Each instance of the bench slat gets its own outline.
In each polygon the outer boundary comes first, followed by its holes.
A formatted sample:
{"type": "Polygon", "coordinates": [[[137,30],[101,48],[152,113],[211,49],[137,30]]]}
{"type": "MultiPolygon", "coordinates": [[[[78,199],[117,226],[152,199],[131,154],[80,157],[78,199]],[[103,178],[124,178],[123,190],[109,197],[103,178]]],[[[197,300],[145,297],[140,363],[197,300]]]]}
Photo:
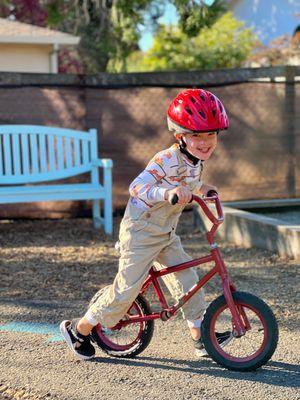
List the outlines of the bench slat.
{"type": "Polygon", "coordinates": [[[21,147],[22,159],[22,163],[23,175],[25,175],[29,174],[29,162],[28,135],[26,134],[22,134],[21,137],[21,147]]]}
{"type": "Polygon", "coordinates": [[[39,148],[40,166],[41,172],[43,173],[47,172],[47,159],[46,140],[46,136],[44,135],[40,135],[39,138],[39,148]]]}
{"type": "Polygon", "coordinates": [[[14,175],[20,175],[21,171],[20,152],[19,138],[19,134],[13,134],[12,139],[13,137],[13,165],[14,175]]]}
{"type": "Polygon", "coordinates": [[[74,164],[75,166],[79,166],[81,162],[80,151],[80,140],[76,138],[74,141],[74,164]]]}
{"type": "Polygon", "coordinates": [[[73,149],[72,142],[71,138],[65,138],[65,148],[66,162],[66,166],[67,168],[71,168],[73,166],[73,162],[72,158],[73,152],[72,147],[73,149]]]}
{"type": "Polygon", "coordinates": [[[60,170],[64,169],[64,151],[63,138],[61,137],[57,137],[56,140],[57,143],[56,150],[58,165],[58,169],[60,170]]]}
{"type": "Polygon", "coordinates": [[[33,174],[37,174],[39,173],[38,160],[38,154],[37,139],[37,135],[35,134],[30,134],[30,145],[31,163],[31,171],[33,174]]]}
{"type": "Polygon", "coordinates": [[[63,185],[56,184],[35,186],[19,186],[11,187],[7,186],[3,187],[0,186],[0,195],[23,194],[21,193],[28,194],[34,194],[42,192],[44,193],[57,192],[61,191],[62,192],[69,192],[67,193],[78,192],[91,191],[93,190],[98,191],[102,191],[105,189],[100,185],[94,185],[91,183],[67,183],[63,185]]]}
{"type": "Polygon", "coordinates": [[[87,139],[87,131],[81,131],[63,128],[56,127],[52,127],[33,125],[0,125],[1,130],[0,135],[3,131],[5,133],[9,132],[10,134],[17,133],[25,132],[38,135],[44,135],[58,137],[58,136],[65,137],[72,137],[70,138],[76,137],[80,139],[87,139]]]}
{"type": "Polygon", "coordinates": [[[48,136],[48,146],[49,164],[49,172],[55,172],[56,170],[55,150],[54,138],[53,136],[48,136]]]}
{"type": "Polygon", "coordinates": [[[95,186],[91,184],[67,184],[63,185],[49,185],[45,186],[23,187],[0,188],[0,204],[7,203],[27,202],[48,200],[83,200],[104,199],[106,195],[105,189],[101,186],[95,186]]]}
{"type": "Polygon", "coordinates": [[[83,164],[85,164],[90,162],[89,153],[89,142],[85,140],[81,142],[83,147],[82,151],[83,157],[83,164]]]}
{"type": "Polygon", "coordinates": [[[65,169],[61,171],[49,171],[45,173],[34,174],[30,174],[25,176],[18,177],[12,174],[8,175],[4,175],[0,177],[0,184],[10,185],[14,185],[19,183],[36,183],[40,182],[53,181],[65,178],[67,178],[82,174],[91,171],[90,165],[85,165],[87,166],[74,167],[70,169],[65,169]]]}
{"type": "Polygon", "coordinates": [[[2,137],[0,134],[0,174],[3,175],[3,161],[2,154],[3,148],[2,137]]]}
{"type": "Polygon", "coordinates": [[[10,140],[11,136],[9,133],[5,133],[3,136],[4,142],[4,150],[5,148],[4,155],[4,166],[5,174],[8,175],[12,175],[11,154],[11,147],[10,140]]]}

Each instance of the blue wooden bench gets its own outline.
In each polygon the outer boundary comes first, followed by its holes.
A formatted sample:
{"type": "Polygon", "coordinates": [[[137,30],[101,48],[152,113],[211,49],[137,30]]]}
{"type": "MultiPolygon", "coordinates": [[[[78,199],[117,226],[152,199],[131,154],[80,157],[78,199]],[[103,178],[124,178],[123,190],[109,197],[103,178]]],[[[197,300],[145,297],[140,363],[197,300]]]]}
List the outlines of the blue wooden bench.
{"type": "Polygon", "coordinates": [[[88,132],[41,126],[19,125],[0,125],[0,203],[14,203],[40,201],[79,200],[92,200],[94,226],[98,227],[103,224],[106,233],[112,234],[112,159],[98,159],[97,142],[97,131],[91,128],[88,132]],[[55,183],[49,184],[48,182],[76,176],[85,173],[90,173],[90,183],[55,183]],[[99,167],[103,169],[103,185],[99,180],[99,167]],[[101,214],[100,199],[104,201],[103,218],[101,214]]]}

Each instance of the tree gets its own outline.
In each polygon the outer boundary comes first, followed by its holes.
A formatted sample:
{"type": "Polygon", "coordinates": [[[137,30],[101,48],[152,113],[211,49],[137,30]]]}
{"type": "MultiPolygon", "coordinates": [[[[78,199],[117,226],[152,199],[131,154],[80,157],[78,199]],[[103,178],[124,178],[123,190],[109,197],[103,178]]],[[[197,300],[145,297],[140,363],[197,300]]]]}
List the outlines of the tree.
{"type": "Polygon", "coordinates": [[[95,73],[103,71],[120,72],[126,72],[126,61],[130,53],[138,49],[138,42],[140,38],[140,26],[147,23],[155,25],[157,20],[163,13],[163,0],[69,0],[67,6],[65,1],[60,0],[56,0],[56,4],[50,8],[53,16],[63,14],[66,18],[57,25],[61,29],[78,35],[82,38],[79,47],[79,52],[84,64],[86,72],[95,73]]]}
{"type": "Polygon", "coordinates": [[[201,0],[172,0],[172,2],[176,8],[179,15],[179,29],[189,37],[193,37],[198,35],[203,28],[212,26],[222,14],[224,14],[227,8],[227,6],[224,0],[214,0],[209,6],[205,1],[201,0]]]}
{"type": "Polygon", "coordinates": [[[268,46],[261,45],[256,48],[254,53],[247,59],[247,65],[254,67],[262,66],[266,67],[282,65],[300,65],[300,34],[297,38],[297,31],[295,31],[294,36],[284,35],[272,40],[268,46]]]}
{"type": "Polygon", "coordinates": [[[35,25],[42,26],[46,26],[47,22],[47,16],[48,14],[46,9],[40,0],[2,0],[0,7],[0,17],[5,18],[12,17],[17,20],[23,22],[35,25]]]}
{"type": "Polygon", "coordinates": [[[175,70],[186,70],[207,69],[239,67],[248,56],[257,43],[257,40],[251,29],[246,29],[243,23],[235,19],[232,14],[228,12],[221,17],[210,27],[203,28],[197,36],[190,38],[178,27],[161,25],[154,40],[153,46],[138,63],[139,59],[137,55],[134,56],[135,66],[133,60],[133,56],[130,58],[129,71],[152,71],[175,70]]]}

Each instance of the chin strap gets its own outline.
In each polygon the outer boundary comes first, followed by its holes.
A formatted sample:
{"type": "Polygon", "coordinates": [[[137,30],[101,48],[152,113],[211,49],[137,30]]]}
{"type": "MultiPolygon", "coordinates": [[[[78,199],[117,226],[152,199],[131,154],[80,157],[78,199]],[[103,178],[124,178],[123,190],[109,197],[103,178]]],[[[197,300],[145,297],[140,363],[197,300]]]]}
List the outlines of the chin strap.
{"type": "Polygon", "coordinates": [[[192,162],[194,166],[201,160],[191,154],[186,148],[187,145],[186,145],[185,141],[181,139],[179,143],[179,148],[182,153],[187,156],[188,159],[192,162]]]}

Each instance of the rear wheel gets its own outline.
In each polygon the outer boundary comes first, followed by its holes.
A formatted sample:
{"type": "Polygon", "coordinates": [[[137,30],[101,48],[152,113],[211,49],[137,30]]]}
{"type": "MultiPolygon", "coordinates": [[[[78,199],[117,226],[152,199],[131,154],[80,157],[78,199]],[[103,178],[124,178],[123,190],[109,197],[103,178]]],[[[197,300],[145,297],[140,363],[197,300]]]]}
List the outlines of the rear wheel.
{"type": "MultiPolygon", "coordinates": [[[[91,335],[92,339],[103,351],[112,356],[117,357],[124,357],[128,358],[133,357],[141,353],[149,344],[152,338],[154,329],[154,320],[147,320],[149,321],[139,322],[128,324],[120,328],[116,325],[117,328],[104,328],[99,324],[93,328],[91,335]]],[[[145,298],[141,295],[139,295],[134,302],[122,320],[126,320],[130,316],[142,317],[151,314],[151,310],[149,305],[145,298]]]]}
{"type": "Polygon", "coordinates": [[[214,361],[228,369],[239,371],[253,371],[265,364],[272,356],[276,348],[278,340],[278,326],[274,314],[267,304],[257,297],[249,293],[241,292],[232,293],[235,304],[237,304],[241,317],[244,311],[250,324],[250,329],[246,331],[245,335],[239,338],[233,337],[229,344],[222,348],[218,342],[215,333],[220,332],[232,331],[232,316],[224,296],[222,295],[212,302],[206,311],[201,328],[202,338],[205,348],[214,361]]]}

